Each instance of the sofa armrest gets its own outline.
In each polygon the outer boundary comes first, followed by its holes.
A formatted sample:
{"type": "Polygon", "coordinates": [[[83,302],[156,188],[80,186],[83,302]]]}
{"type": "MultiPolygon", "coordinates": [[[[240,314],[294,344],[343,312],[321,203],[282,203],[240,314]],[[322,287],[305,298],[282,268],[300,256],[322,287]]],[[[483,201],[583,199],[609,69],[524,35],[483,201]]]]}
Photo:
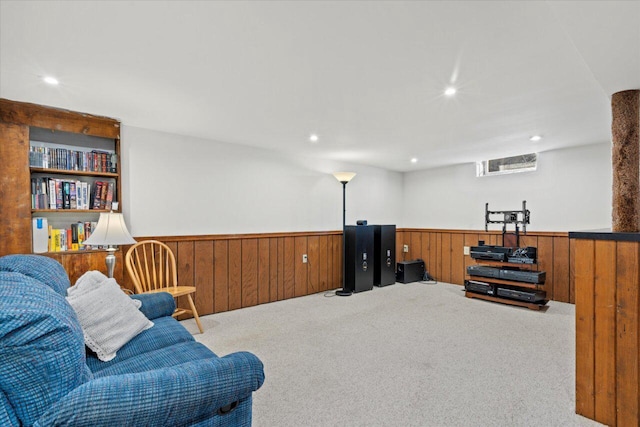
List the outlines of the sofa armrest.
{"type": "Polygon", "coordinates": [[[90,381],[75,389],[49,408],[33,426],[83,425],[100,426],[139,426],[143,425],[164,426],[187,425],[211,418],[220,408],[247,397],[264,383],[263,363],[253,354],[246,352],[237,352],[221,358],[202,359],[167,368],[145,372],[104,377],[90,381]]]}
{"type": "Polygon", "coordinates": [[[176,306],[174,298],[169,293],[163,292],[157,292],[159,293],[141,294],[130,295],[132,299],[140,300],[142,304],[140,311],[150,320],[166,316],[170,316],[174,313],[176,306]]]}

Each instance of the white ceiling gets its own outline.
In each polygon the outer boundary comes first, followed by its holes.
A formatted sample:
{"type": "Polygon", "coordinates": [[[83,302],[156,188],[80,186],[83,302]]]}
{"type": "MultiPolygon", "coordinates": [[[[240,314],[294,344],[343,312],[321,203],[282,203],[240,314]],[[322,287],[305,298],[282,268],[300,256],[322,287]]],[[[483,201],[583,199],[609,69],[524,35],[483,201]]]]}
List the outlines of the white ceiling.
{"type": "Polygon", "coordinates": [[[48,105],[117,118],[127,125],[282,151],[307,156],[366,164],[400,172],[606,141],[610,140],[610,96],[619,90],[640,89],[640,1],[452,1],[255,1],[251,2],[163,1],[0,1],[0,97],[48,105]],[[49,87],[39,79],[52,74],[62,82],[58,87],[49,87]],[[442,94],[447,85],[457,86],[458,93],[450,99],[442,94]],[[536,144],[528,140],[535,133],[545,138],[536,144]],[[318,133],[320,142],[309,143],[309,134],[318,133]]]}

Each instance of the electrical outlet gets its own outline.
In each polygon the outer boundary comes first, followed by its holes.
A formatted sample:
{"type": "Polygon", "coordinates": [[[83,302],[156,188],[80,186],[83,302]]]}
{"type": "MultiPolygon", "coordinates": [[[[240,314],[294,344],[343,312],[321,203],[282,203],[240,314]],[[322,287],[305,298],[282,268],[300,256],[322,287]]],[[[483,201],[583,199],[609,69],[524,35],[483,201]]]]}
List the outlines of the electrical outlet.
{"type": "Polygon", "coordinates": [[[308,262],[308,258],[307,254],[303,254],[302,257],[302,261],[303,263],[307,263],[308,262]]]}
{"type": "Polygon", "coordinates": [[[464,255],[470,255],[470,247],[468,246],[464,246],[464,255]]]}
{"type": "Polygon", "coordinates": [[[405,244],[404,246],[403,244],[403,251],[404,253],[408,253],[409,251],[409,246],[405,244]]]}

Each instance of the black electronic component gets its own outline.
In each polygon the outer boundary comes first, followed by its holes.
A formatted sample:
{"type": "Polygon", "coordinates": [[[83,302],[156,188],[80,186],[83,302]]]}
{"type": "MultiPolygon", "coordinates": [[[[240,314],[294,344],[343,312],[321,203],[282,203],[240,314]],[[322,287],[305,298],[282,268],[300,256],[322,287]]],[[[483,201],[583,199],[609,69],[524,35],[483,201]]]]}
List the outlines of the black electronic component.
{"type": "Polygon", "coordinates": [[[499,286],[496,291],[498,296],[514,299],[516,300],[534,303],[544,302],[546,295],[546,291],[529,291],[499,286]]]}
{"type": "Polygon", "coordinates": [[[486,277],[491,278],[500,278],[500,268],[489,267],[480,265],[471,265],[467,267],[467,275],[486,277]]]}
{"type": "Polygon", "coordinates": [[[513,248],[500,246],[483,245],[481,246],[471,246],[470,251],[471,258],[478,259],[500,261],[506,261],[507,257],[511,255],[513,248]]]}
{"type": "Polygon", "coordinates": [[[533,271],[515,270],[507,269],[500,270],[500,279],[507,280],[530,283],[535,284],[544,284],[546,277],[546,272],[542,271],[539,272],[533,271]]]}
{"type": "Polygon", "coordinates": [[[494,286],[491,284],[483,282],[472,280],[465,280],[465,290],[472,292],[490,295],[494,295],[494,286]]]}
{"type": "Polygon", "coordinates": [[[507,257],[507,261],[511,263],[529,264],[533,264],[537,262],[537,247],[526,247],[524,248],[518,248],[513,251],[511,255],[507,257]]]}

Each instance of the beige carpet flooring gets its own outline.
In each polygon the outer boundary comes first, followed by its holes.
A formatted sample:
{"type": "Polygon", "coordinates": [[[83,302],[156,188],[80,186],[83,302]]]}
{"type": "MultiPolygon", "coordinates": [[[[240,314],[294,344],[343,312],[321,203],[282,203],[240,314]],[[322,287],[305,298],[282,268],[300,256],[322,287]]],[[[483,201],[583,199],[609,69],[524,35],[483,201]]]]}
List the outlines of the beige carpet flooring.
{"type": "MultiPolygon", "coordinates": [[[[318,294],[202,317],[205,333],[194,337],[220,355],[242,350],[254,352],[264,362],[266,379],[262,388],[254,394],[253,426],[592,426],[601,425],[575,414],[575,309],[571,304],[550,302],[544,312],[465,298],[461,287],[456,285],[413,283],[393,285],[345,297],[318,294]]],[[[193,333],[197,332],[194,320],[182,322],[193,333]]]]}

